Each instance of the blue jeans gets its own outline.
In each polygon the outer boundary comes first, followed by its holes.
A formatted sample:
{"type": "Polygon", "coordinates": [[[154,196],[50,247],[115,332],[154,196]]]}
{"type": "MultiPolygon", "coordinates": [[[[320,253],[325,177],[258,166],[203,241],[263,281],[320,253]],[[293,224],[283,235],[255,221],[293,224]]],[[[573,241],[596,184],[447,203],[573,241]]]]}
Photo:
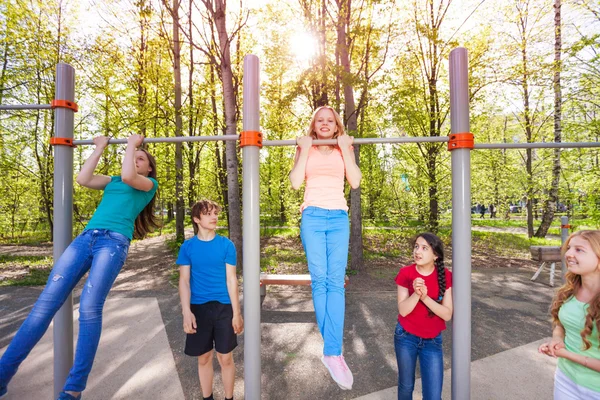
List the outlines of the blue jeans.
{"type": "Polygon", "coordinates": [[[415,381],[415,374],[417,357],[419,360],[421,375],[423,400],[441,400],[443,381],[443,375],[444,369],[442,347],[442,337],[441,333],[436,337],[432,339],[423,339],[408,332],[398,323],[396,326],[394,337],[396,355],[399,373],[398,380],[398,400],[411,400],[415,381]]]}
{"type": "Polygon", "coordinates": [[[323,354],[327,356],[336,356],[342,354],[345,306],[345,275],[348,257],[349,237],[349,226],[348,213],[343,210],[329,210],[310,206],[303,210],[301,222],[301,237],[308,263],[308,267],[312,282],[312,294],[317,323],[324,342],[323,354]]]}
{"type": "Polygon", "coordinates": [[[45,333],[51,321],[75,286],[87,271],[90,271],[80,298],[79,334],[74,363],[64,387],[65,391],[81,392],[85,389],[88,377],[91,370],[100,338],[102,325],[102,311],[106,297],[125,261],[128,252],[130,240],[122,234],[102,229],[85,231],[74,239],[55,264],[51,272],[46,285],[28,316],[18,331],[0,360],[0,387],[6,387],[22,362],[45,333]]]}

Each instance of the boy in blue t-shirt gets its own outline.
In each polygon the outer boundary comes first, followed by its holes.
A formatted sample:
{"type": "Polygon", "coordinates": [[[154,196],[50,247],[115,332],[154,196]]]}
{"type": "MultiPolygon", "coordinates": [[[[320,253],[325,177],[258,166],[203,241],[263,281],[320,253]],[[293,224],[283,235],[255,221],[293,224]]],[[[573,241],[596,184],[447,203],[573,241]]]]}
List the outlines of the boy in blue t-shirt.
{"type": "Polygon", "coordinates": [[[180,266],[179,292],[182,306],[184,332],[187,336],[184,354],[198,358],[198,369],[202,393],[205,400],[213,400],[212,387],[214,373],[213,368],[213,347],[216,351],[221,368],[226,400],[233,399],[235,368],[232,352],[237,345],[237,335],[243,331],[243,320],[241,315],[236,272],[236,252],[234,244],[227,238],[216,234],[217,221],[221,207],[213,201],[201,200],[194,205],[191,213],[196,235],[182,243],[176,263],[180,266]]]}

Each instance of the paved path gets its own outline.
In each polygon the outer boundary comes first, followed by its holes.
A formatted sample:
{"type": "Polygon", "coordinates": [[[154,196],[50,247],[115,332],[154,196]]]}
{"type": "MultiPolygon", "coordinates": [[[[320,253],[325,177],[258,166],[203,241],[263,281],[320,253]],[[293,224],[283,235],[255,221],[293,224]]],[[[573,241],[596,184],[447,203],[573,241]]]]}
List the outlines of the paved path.
{"type": "MultiPolygon", "coordinates": [[[[100,345],[85,393],[85,400],[126,399],[149,399],[164,400],[183,399],[184,396],[156,299],[148,298],[144,299],[112,298],[106,302],[103,323],[104,327],[100,345]]],[[[21,366],[17,374],[11,382],[6,400],[29,399],[53,399],[53,324],[46,333],[21,366]]],[[[78,324],[74,324],[75,338],[78,332],[78,324]]],[[[73,318],[78,319],[77,307],[73,318]]],[[[1,348],[0,353],[4,352],[6,348],[1,348]]]]}
{"type": "MultiPolygon", "coordinates": [[[[393,284],[384,279],[379,290],[364,290],[350,285],[347,292],[345,343],[345,356],[356,378],[353,391],[342,391],[333,383],[319,360],[322,344],[315,322],[309,288],[271,287],[263,305],[262,320],[262,399],[353,399],[393,390],[397,379],[397,369],[393,346],[393,332],[396,316],[396,295],[393,284]]],[[[174,260],[159,239],[138,242],[109,296],[103,339],[85,398],[116,399],[126,395],[128,399],[162,399],[158,389],[148,398],[147,385],[165,385],[173,381],[175,385],[170,400],[201,399],[195,360],[182,354],[184,338],[177,289],[168,283],[169,269],[174,260]],[[147,314],[161,317],[153,319],[148,328],[142,328],[140,319],[147,314]],[[163,366],[168,366],[168,381],[153,377],[163,366]],[[135,308],[136,301],[148,308],[135,308]],[[182,392],[177,391],[177,380],[182,392]]],[[[539,282],[530,282],[530,269],[499,268],[473,271],[472,277],[472,376],[474,399],[495,399],[495,388],[503,379],[512,381],[516,369],[509,367],[523,357],[520,376],[547,389],[552,379],[552,365],[548,365],[548,359],[534,352],[535,343],[551,334],[548,311],[553,289],[541,283],[548,280],[544,272],[539,282]]],[[[0,348],[6,346],[38,296],[41,288],[0,287],[0,348]]],[[[28,386],[17,382],[34,383],[44,375],[50,376],[52,367],[50,347],[39,344],[39,356],[29,357],[36,367],[21,370],[9,388],[12,398],[28,398],[19,389],[28,386]]],[[[243,399],[244,377],[243,357],[244,337],[241,334],[234,357],[237,364],[235,398],[243,399]]],[[[508,392],[503,399],[546,398],[537,386],[528,386],[524,383],[517,385],[518,393],[508,392]]],[[[451,368],[451,327],[444,334],[445,369],[451,368]]],[[[223,398],[221,375],[217,372],[215,382],[215,399],[223,398]]],[[[80,291],[78,287],[74,294],[76,304],[80,291]]]]}

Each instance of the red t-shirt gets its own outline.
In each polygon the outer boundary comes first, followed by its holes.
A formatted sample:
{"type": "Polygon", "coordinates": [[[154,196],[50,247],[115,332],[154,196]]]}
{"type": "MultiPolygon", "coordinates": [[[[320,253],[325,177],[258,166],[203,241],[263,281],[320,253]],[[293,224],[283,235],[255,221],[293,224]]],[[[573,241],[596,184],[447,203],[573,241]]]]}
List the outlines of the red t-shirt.
{"type": "MultiPolygon", "coordinates": [[[[411,313],[404,317],[398,314],[398,321],[407,332],[422,338],[433,338],[439,335],[441,331],[446,330],[446,325],[444,320],[435,314],[430,316],[428,308],[420,300],[411,313]]],[[[424,279],[428,292],[428,296],[435,300],[439,295],[438,273],[436,268],[429,276],[422,275],[417,271],[416,264],[402,267],[395,279],[396,284],[409,290],[409,296],[414,293],[413,282],[418,277],[424,279]]],[[[452,273],[447,269],[445,269],[446,279],[446,290],[452,286],[452,273]]]]}

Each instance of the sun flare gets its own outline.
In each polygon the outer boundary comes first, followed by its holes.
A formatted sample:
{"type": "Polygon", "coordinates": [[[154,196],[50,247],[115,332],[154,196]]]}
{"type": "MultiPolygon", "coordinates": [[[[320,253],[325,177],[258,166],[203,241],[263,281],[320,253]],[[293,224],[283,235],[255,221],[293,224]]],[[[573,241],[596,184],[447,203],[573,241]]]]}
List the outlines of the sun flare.
{"type": "Polygon", "coordinates": [[[299,61],[304,62],[308,61],[316,55],[317,51],[317,41],[315,37],[311,34],[307,32],[298,32],[293,34],[290,40],[290,48],[292,53],[299,61]]]}

